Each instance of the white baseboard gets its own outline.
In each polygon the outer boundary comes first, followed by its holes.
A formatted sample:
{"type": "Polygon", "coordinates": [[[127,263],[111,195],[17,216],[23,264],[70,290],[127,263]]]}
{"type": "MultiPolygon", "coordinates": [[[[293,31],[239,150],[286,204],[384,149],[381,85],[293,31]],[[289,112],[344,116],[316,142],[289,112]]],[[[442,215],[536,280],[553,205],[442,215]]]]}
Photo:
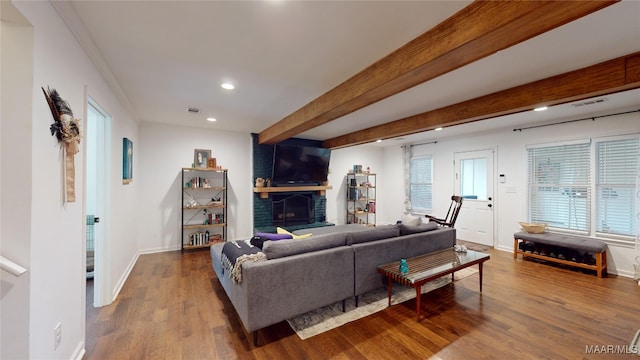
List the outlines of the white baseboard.
{"type": "Polygon", "coordinates": [[[139,250],[128,265],[126,270],[121,277],[113,290],[112,295],[111,302],[115,301],[126,281],[137,261],[140,255],[158,253],[162,252],[177,251],[181,249],[177,248],[168,248],[162,247],[164,248],[153,248],[149,249],[139,250]]]}
{"type": "Polygon", "coordinates": [[[141,252],[137,252],[136,254],[130,262],[122,276],[120,278],[113,290],[112,295],[111,302],[115,301],[126,281],[137,261],[139,257],[140,253],[141,252]]]}
{"type": "Polygon", "coordinates": [[[70,360],[82,360],[85,354],[86,354],[85,344],[83,341],[78,344],[78,345],[70,358],[70,360]]]}
{"type": "Polygon", "coordinates": [[[164,252],[177,251],[181,250],[179,246],[175,247],[162,247],[143,249],[138,251],[138,255],[147,254],[159,253],[164,252]]]}

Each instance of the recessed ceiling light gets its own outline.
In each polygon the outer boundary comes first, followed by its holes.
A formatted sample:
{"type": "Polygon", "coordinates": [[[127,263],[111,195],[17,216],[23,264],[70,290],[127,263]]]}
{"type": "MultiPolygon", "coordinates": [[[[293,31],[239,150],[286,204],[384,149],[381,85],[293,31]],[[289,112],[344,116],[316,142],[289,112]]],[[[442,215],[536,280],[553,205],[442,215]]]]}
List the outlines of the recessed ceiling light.
{"type": "Polygon", "coordinates": [[[376,139],[376,143],[381,143],[382,141],[382,139],[378,139],[377,141],[376,139]]]}
{"type": "Polygon", "coordinates": [[[546,106],[542,106],[540,107],[534,108],[534,111],[540,112],[538,111],[544,111],[548,109],[548,107],[546,106]]]}
{"type": "Polygon", "coordinates": [[[444,128],[441,127],[438,127],[438,128],[433,129],[436,131],[440,131],[444,128]]]}
{"type": "Polygon", "coordinates": [[[208,116],[207,121],[211,122],[215,122],[216,120],[216,118],[210,117],[209,118],[208,116]]]}
{"type": "Polygon", "coordinates": [[[235,87],[232,83],[226,82],[224,83],[222,83],[221,86],[222,88],[227,90],[231,90],[235,89],[235,87]]]}

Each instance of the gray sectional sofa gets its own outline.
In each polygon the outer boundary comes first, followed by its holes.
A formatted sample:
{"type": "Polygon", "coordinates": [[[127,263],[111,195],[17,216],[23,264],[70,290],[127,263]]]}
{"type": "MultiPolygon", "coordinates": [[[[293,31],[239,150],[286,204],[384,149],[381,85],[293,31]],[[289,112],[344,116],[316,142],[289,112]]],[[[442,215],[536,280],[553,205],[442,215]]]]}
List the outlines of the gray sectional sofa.
{"type": "Polygon", "coordinates": [[[318,308],[353,297],[357,296],[385,286],[376,269],[379,265],[455,246],[456,229],[437,227],[432,223],[417,226],[389,225],[370,227],[355,224],[300,230],[293,234],[313,233],[310,238],[272,241],[265,241],[262,249],[268,260],[242,262],[242,280],[238,283],[234,282],[222,264],[222,251],[224,244],[215,244],[211,246],[212,265],[217,277],[234,307],[246,330],[254,334],[254,343],[257,343],[257,330],[318,308]]]}

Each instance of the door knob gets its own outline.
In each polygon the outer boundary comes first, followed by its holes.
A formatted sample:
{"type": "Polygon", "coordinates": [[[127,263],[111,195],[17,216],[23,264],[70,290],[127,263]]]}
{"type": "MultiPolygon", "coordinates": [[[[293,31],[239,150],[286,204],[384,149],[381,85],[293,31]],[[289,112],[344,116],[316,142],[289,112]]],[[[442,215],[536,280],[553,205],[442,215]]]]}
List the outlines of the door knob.
{"type": "Polygon", "coordinates": [[[486,205],[490,208],[492,207],[492,204],[490,204],[486,205]]]}
{"type": "Polygon", "coordinates": [[[95,217],[94,219],[94,223],[99,223],[100,222],[100,218],[99,217],[95,217]]]}

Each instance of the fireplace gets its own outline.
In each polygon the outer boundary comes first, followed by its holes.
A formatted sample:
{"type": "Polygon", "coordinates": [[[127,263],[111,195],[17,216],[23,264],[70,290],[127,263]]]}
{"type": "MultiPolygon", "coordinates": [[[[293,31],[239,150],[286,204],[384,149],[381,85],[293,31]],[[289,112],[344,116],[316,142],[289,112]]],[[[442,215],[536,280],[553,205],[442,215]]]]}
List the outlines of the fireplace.
{"type": "Polygon", "coordinates": [[[294,194],[273,194],[272,211],[273,217],[272,222],[274,226],[288,226],[314,223],[315,219],[314,202],[312,194],[303,194],[298,193],[294,194]]]}

